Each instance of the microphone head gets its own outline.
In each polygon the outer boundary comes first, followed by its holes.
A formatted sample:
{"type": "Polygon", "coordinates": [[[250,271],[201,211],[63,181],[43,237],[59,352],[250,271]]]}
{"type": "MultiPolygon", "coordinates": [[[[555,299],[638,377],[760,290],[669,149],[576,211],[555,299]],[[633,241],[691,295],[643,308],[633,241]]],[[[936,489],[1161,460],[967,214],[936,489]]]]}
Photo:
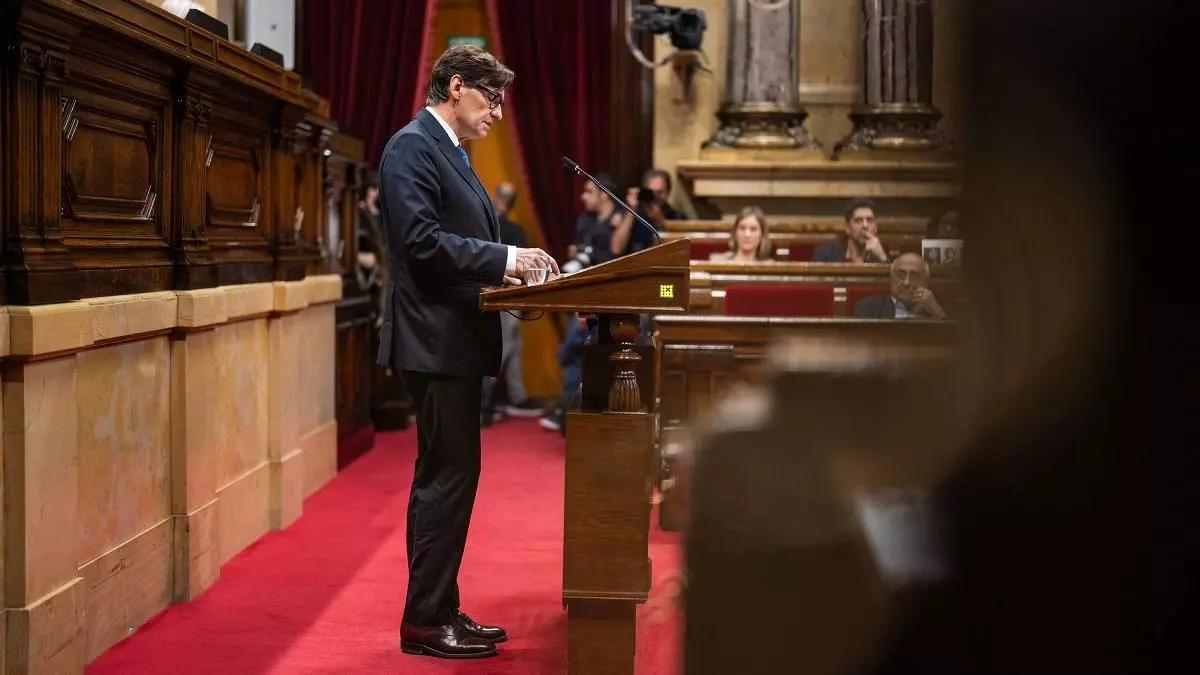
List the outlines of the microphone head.
{"type": "Polygon", "coordinates": [[[564,155],[562,158],[563,166],[569,171],[577,173],[580,171],[579,165],[568,157],[564,155]]]}

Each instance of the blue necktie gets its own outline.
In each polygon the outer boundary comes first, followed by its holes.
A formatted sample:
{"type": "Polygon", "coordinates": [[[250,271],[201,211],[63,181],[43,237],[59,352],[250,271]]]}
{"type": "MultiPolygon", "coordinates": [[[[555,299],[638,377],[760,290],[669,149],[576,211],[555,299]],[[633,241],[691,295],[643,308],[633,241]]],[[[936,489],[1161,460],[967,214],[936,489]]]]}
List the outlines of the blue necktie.
{"type": "Polygon", "coordinates": [[[471,166],[468,155],[465,149],[462,145],[457,145],[459,146],[455,146],[455,150],[460,157],[466,164],[470,168],[471,166]]]}

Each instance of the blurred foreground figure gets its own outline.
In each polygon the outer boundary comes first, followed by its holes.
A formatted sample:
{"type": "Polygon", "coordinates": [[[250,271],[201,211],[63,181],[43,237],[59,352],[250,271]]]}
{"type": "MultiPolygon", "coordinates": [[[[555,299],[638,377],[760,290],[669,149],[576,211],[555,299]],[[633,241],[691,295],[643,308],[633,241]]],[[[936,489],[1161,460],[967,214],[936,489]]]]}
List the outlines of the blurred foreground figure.
{"type": "Polygon", "coordinates": [[[688,536],[687,659],[688,673],[862,673],[887,646],[889,624],[909,608],[912,589],[931,589],[944,580],[946,564],[936,511],[928,502],[929,477],[943,474],[962,435],[957,426],[941,419],[958,405],[948,400],[947,372],[956,367],[954,350],[886,350],[876,347],[798,339],[779,348],[769,385],[730,399],[714,416],[712,435],[696,450],[692,518],[688,536]],[[752,648],[755,633],[766,641],[752,648]]]}
{"type": "Polygon", "coordinates": [[[971,224],[961,348],[947,368],[899,367],[872,355],[813,359],[813,345],[785,347],[771,386],[727,405],[714,430],[696,449],[688,567],[687,673],[1089,673],[1180,672],[1190,662],[1197,589],[1194,505],[1198,353],[1194,345],[1197,290],[1194,227],[1164,250],[1141,226],[1169,220],[1179,192],[1195,184],[1180,171],[1193,166],[1194,121],[1178,112],[1178,94],[1191,69],[1192,30],[1181,3],[982,0],[971,4],[967,38],[970,91],[963,219],[971,224]],[[1187,382],[1169,396],[1165,375],[1187,382]]]}

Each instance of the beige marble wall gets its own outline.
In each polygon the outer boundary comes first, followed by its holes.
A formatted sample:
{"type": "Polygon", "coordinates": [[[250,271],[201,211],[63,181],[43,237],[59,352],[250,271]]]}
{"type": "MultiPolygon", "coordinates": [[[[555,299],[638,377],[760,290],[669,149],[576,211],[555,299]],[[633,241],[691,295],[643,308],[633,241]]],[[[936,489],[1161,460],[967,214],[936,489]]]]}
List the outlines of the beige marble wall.
{"type": "MultiPolygon", "coordinates": [[[[266,411],[268,391],[267,352],[267,319],[256,319],[219,326],[215,329],[214,346],[215,391],[211,392],[215,407],[215,439],[218,449],[218,489],[225,488],[246,474],[263,466],[267,460],[267,444],[268,422],[266,411]]],[[[301,389],[291,394],[298,397],[304,394],[301,389]]]]}
{"type": "Polygon", "coordinates": [[[841,139],[850,133],[852,125],[847,116],[852,106],[862,100],[862,44],[860,38],[861,4],[855,0],[801,0],[800,52],[801,56],[799,91],[801,102],[810,114],[805,126],[829,150],[841,139]]]}
{"type": "Polygon", "coordinates": [[[85,659],[90,660],[172,602],[170,458],[170,351],[167,337],[160,337],[81,352],[76,357],[77,444],[79,465],[77,567],[84,582],[82,623],[85,659]]]}
{"type": "MultiPolygon", "coordinates": [[[[266,319],[253,319],[220,326],[214,330],[214,361],[216,390],[213,396],[216,420],[218,521],[221,561],[227,561],[267,531],[270,524],[269,476],[267,462],[268,426],[267,406],[268,388],[266,319]]],[[[299,396],[304,392],[298,391],[293,394],[299,396]]]]}
{"type": "Polygon", "coordinates": [[[336,467],[336,425],[334,409],[334,303],[341,293],[338,277],[314,277],[307,280],[95,299],[40,307],[7,307],[0,311],[0,429],[0,494],[2,498],[0,584],[3,672],[73,673],[171,602],[194,597],[218,579],[220,566],[273,526],[285,500],[291,521],[300,514],[303,497],[330,479],[336,467]],[[271,453],[286,444],[294,464],[291,493],[275,490],[280,457],[271,453]],[[272,421],[272,405],[287,400],[288,429],[272,421]],[[280,358],[272,349],[283,346],[287,356],[280,358]]]}
{"type": "Polygon", "coordinates": [[[78,563],[81,567],[114,546],[133,537],[170,517],[169,450],[170,401],[169,392],[170,367],[168,338],[162,337],[81,352],[76,358],[77,376],[79,495],[78,563]]]}

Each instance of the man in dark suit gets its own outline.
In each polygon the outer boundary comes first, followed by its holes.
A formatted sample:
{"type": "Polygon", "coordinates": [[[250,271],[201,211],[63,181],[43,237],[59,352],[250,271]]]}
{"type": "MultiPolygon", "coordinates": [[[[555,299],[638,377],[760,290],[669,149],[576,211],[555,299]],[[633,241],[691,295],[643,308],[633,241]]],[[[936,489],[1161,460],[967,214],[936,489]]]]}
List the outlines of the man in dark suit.
{"type": "Polygon", "coordinates": [[[556,262],[542,250],[499,244],[498,220],[484,188],[473,170],[461,141],[483,137],[501,117],[505,91],[515,74],[481,48],[467,45],[449,48],[435,63],[428,91],[427,107],[391,138],[383,152],[380,167],[381,207],[391,266],[390,300],[380,336],[379,363],[402,373],[417,412],[418,451],[407,516],[409,578],[400,642],[404,652],[450,658],[474,658],[495,655],[494,644],[507,638],[504,629],[478,624],[460,610],[457,579],[480,473],[479,413],[482,378],[499,372],[502,340],[498,315],[478,309],[479,290],[485,285],[518,284],[529,269],[546,268],[558,272],[556,262]]]}
{"type": "Polygon", "coordinates": [[[928,288],[930,274],[928,266],[920,255],[913,253],[904,253],[897,257],[891,268],[890,283],[890,293],[882,293],[866,297],[856,302],[852,312],[855,318],[907,319],[913,318],[926,319],[941,319],[946,317],[946,313],[928,288]]]}
{"type": "Polygon", "coordinates": [[[845,227],[836,240],[818,245],[814,249],[811,262],[842,263],[888,262],[888,256],[878,237],[878,233],[874,202],[866,199],[855,199],[849,203],[844,213],[845,227]]]}

